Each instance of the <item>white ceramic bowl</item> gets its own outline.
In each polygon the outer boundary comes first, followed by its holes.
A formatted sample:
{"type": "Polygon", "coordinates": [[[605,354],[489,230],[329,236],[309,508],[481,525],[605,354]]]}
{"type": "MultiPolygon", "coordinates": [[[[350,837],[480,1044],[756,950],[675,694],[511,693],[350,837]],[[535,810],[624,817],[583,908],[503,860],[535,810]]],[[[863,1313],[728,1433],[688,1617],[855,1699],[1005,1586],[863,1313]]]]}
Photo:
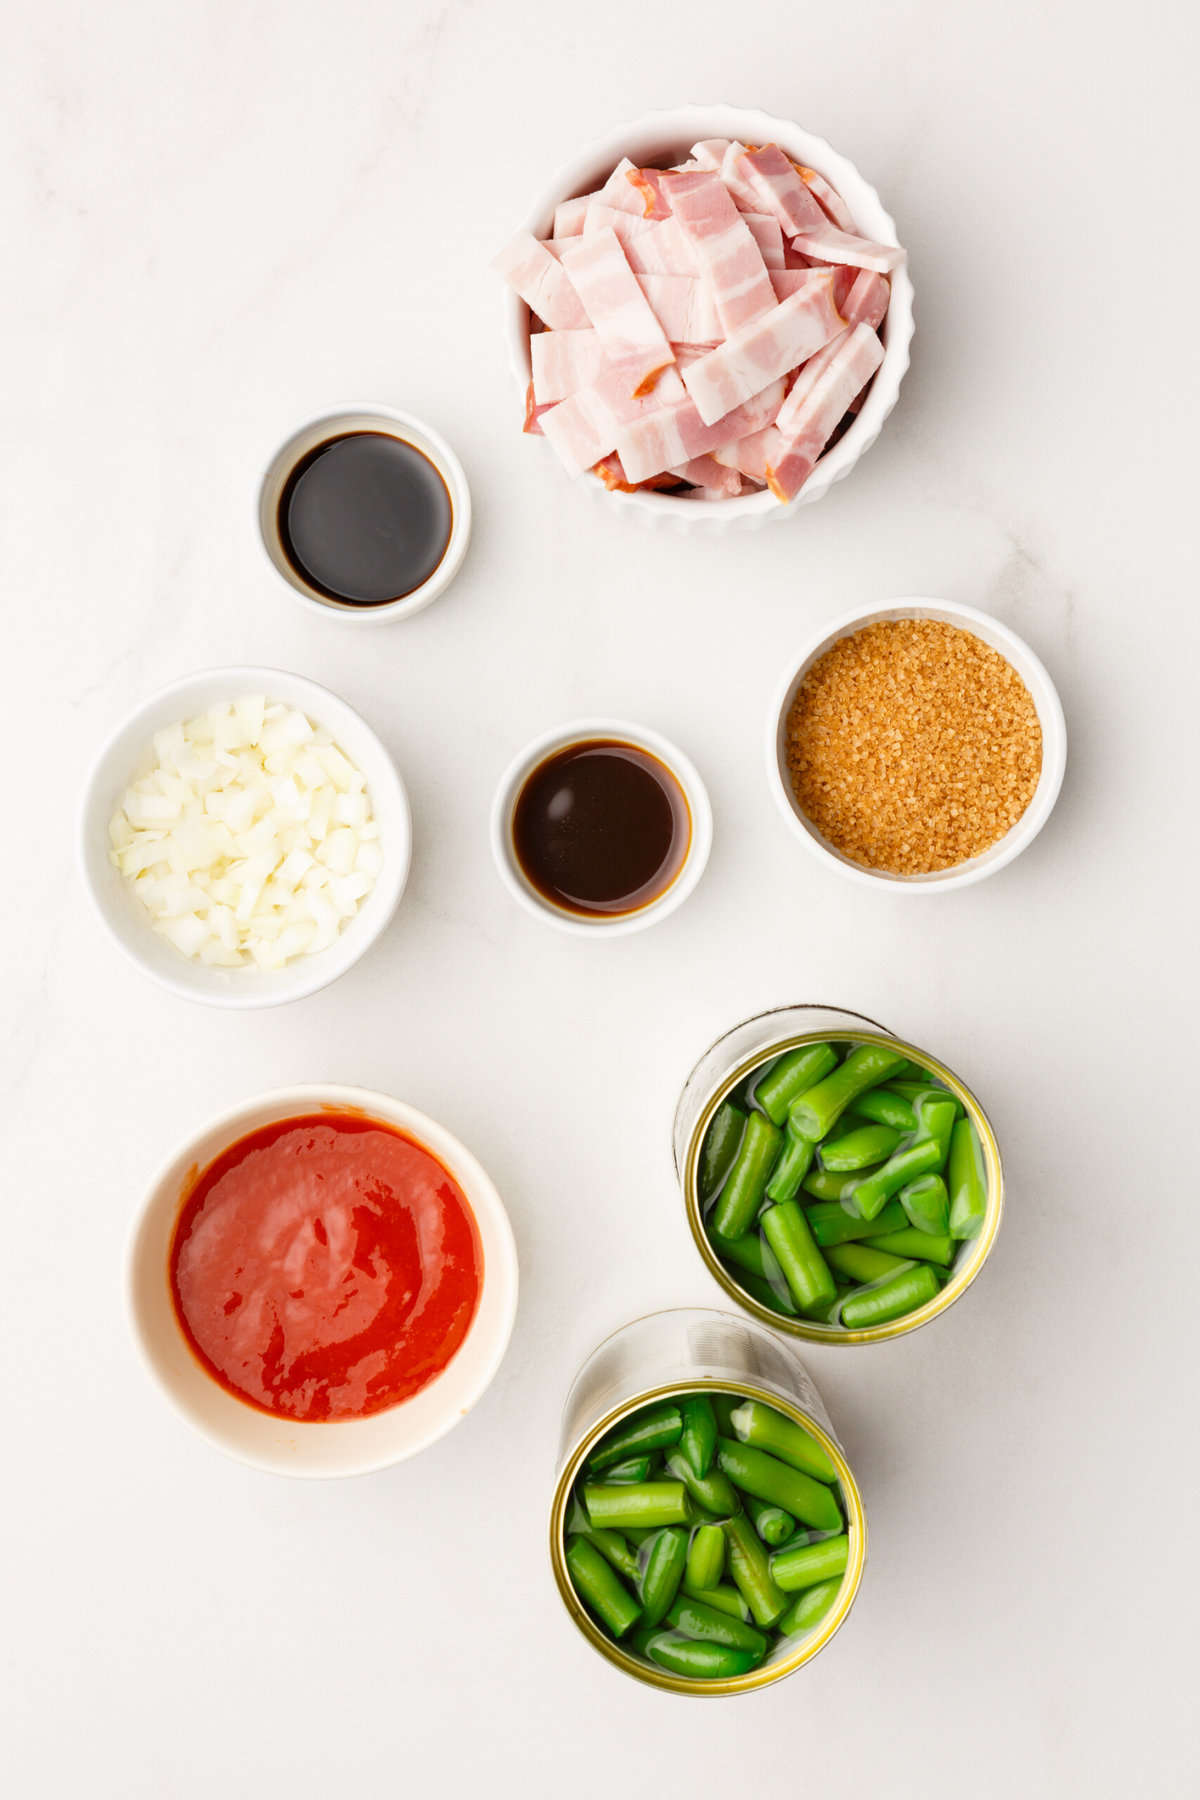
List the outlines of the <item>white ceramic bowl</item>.
{"type": "MultiPolygon", "coordinates": [[[[880,243],[898,244],[897,228],[875,190],[849,160],[823,140],[791,122],[754,110],[714,104],[656,111],[620,127],[591,144],[556,174],[523,223],[537,238],[549,236],[557,203],[599,187],[623,155],[642,166],[667,166],[687,156],[693,143],[716,136],[753,144],[776,143],[788,155],[826,177],[843,197],[862,234],[880,243]]],[[[893,273],[891,302],[881,332],[886,353],[857,419],[821,459],[795,499],[784,506],[767,491],[723,501],[703,502],[648,491],[610,492],[588,474],[578,478],[606,504],[646,521],[672,522],[686,530],[760,525],[816,501],[849,472],[874,441],[896,403],[909,360],[914,327],[912,282],[906,264],[893,273]]],[[[530,382],[529,308],[510,290],[505,295],[505,317],[510,363],[523,398],[530,382]]],[[[564,474],[549,445],[540,445],[548,459],[564,474]]]]}
{"type": "Polygon", "coordinates": [[[885,606],[848,613],[825,626],[808,642],[786,678],[769,714],[766,744],[767,779],[778,806],[799,840],[821,861],[859,882],[896,891],[930,893],[970,885],[1002,869],[1033,841],[1050,815],[1058,796],[1065,771],[1067,742],[1065,719],[1057,691],[1043,663],[1019,636],[985,612],[945,600],[906,596],[885,606]],[[853,862],[827,841],[798,806],[787,770],[787,718],[803,675],[841,638],[874,623],[915,618],[940,620],[965,629],[999,652],[1021,676],[1034,702],[1042,732],[1042,765],[1038,784],[1026,811],[1006,834],[983,853],[945,871],[909,876],[868,869],[853,862]]]}
{"type": "Polygon", "coordinates": [[[456,454],[440,434],[410,414],[370,402],[350,402],[306,422],[293,432],[271,459],[264,474],[258,496],[258,527],[266,553],[274,568],[308,609],[362,624],[392,622],[413,616],[437,599],[453,581],[460,568],[469,543],[472,520],[471,498],[465,472],[456,454]],[[279,532],[278,513],[282,492],[296,464],[321,444],[339,435],[374,431],[397,437],[421,451],[441,474],[453,507],[451,537],[441,561],[425,582],[403,598],[372,605],[349,604],[330,597],[308,583],[285,555],[279,532]]]}
{"type": "Polygon", "coordinates": [[[177,1411],[212,1444],[236,1459],[274,1473],[315,1478],[363,1474],[406,1459],[435,1442],[464,1418],[486,1390],[503,1359],[515,1319],[518,1285],[517,1253],[506,1211],[491,1181],[475,1157],[442,1126],[415,1109],[388,1096],[356,1088],[322,1084],[283,1089],[243,1102],[207,1124],[172,1156],[151,1182],[131,1237],[126,1265],[126,1295],[133,1335],[150,1374],[177,1411]],[[235,1398],[206,1373],[188,1345],[177,1320],[169,1285],[170,1246],[180,1207],[196,1175],[238,1139],[273,1122],[326,1109],[356,1109],[404,1131],[430,1150],[449,1170],[466,1195],[477,1225],[483,1254],[483,1282],[478,1308],[464,1341],[441,1374],[408,1401],[364,1419],[314,1423],[277,1418],[235,1398]]]}
{"type": "Polygon", "coordinates": [[[581,937],[609,937],[627,935],[656,923],[680,906],[696,887],[708,860],[712,837],[712,813],[707,791],[695,766],[673,743],[652,730],[620,720],[590,718],[570,722],[546,732],[525,747],[509,764],[497,789],[491,816],[491,838],[494,860],[505,887],[527,912],[559,929],[581,937]],[[573,744],[596,738],[626,741],[647,751],[674,772],[684,792],[691,817],[691,837],[686,857],[673,882],[657,900],[634,912],[612,917],[583,918],[560,910],[535,891],[520,868],[513,841],[512,822],[517,798],[528,776],[549,754],[573,744]]]}
{"type": "Polygon", "coordinates": [[[314,993],[340,976],[365,953],[390,922],[406,883],[411,857],[411,818],[406,791],[388,752],[366,722],[335,694],[303,676],[269,668],[238,666],[199,672],[177,680],[137,707],[100,749],[86,785],[80,820],[80,852],[84,879],[101,918],[118,945],[142,971],[179,996],[218,1007],[248,1009],[282,1004],[314,993]],[[215,968],[187,958],[152,930],[149,916],[129,884],[109,860],[108,825],[129,783],[152,764],[152,737],[156,731],[239,695],[260,692],[303,713],[330,731],[336,743],[365,776],[373,812],[379,824],[384,864],[372,890],[329,949],[294,960],[278,971],[215,968]]]}

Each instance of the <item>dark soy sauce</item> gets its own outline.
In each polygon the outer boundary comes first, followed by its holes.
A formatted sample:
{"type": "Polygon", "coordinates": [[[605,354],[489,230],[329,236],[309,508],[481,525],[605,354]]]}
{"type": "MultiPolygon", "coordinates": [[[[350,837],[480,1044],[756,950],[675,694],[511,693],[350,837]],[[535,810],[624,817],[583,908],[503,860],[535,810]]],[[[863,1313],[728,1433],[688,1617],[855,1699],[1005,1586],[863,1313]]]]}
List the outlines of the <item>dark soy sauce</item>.
{"type": "Polygon", "coordinates": [[[585,740],[553,753],[535,768],[522,786],[514,808],[512,832],[516,858],[527,880],[542,897],[560,909],[583,917],[620,916],[648,906],[668,889],[684,864],[691,841],[691,815],[682,787],[670,769],[640,746],[618,740],[585,740]]]}
{"type": "Polygon", "coordinates": [[[279,503],[278,524],[283,551],[301,577],[328,599],[369,607],[413,594],[436,571],[448,547],[453,525],[452,501],[440,472],[422,452],[403,439],[382,432],[364,431],[334,437],[307,454],[290,474],[279,503]]]}

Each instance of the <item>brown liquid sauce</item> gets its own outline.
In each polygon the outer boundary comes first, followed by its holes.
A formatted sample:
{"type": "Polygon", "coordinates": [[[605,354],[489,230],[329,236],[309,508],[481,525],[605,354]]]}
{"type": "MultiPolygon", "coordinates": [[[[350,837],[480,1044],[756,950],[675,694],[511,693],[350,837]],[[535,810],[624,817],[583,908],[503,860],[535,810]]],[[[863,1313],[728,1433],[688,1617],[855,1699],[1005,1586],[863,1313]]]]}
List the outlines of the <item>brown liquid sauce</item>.
{"type": "Polygon", "coordinates": [[[556,908],[580,917],[609,918],[633,913],[650,905],[667,891],[685,863],[691,841],[691,815],[683,789],[674,773],[655,756],[634,744],[614,739],[583,740],[553,753],[535,768],[520,790],[513,813],[512,836],[518,865],[534,890],[556,908]]]}
{"type": "Polygon", "coordinates": [[[278,506],[278,530],[285,555],[302,578],[325,597],[351,605],[372,606],[403,598],[422,586],[438,568],[449,545],[454,522],[451,498],[440,472],[423,453],[407,441],[384,432],[366,431],[335,436],[307,454],[290,474],[278,506]]]}

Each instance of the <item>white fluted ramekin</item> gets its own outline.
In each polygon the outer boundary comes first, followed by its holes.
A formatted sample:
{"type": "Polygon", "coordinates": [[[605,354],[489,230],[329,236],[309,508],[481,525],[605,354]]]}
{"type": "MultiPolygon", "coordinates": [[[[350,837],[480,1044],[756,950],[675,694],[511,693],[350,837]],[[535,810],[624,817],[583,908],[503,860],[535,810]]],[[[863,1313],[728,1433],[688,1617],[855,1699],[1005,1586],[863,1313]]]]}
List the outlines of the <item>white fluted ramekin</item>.
{"type": "MultiPolygon", "coordinates": [[[[686,157],[694,143],[704,138],[723,137],[753,144],[776,143],[788,155],[827,178],[844,199],[862,235],[880,243],[899,244],[896,227],[876,192],[850,161],[823,140],[791,122],[753,110],[715,104],[651,112],[592,143],[556,174],[523,223],[537,238],[549,236],[557,203],[600,186],[623,155],[641,166],[667,166],[686,157]]],[[[595,477],[579,477],[611,507],[648,522],[675,523],[680,529],[761,525],[770,519],[786,517],[823,496],[834,483],[845,477],[874,442],[895,405],[908,364],[914,327],[912,283],[906,263],[893,273],[891,302],[880,334],[886,351],[857,419],[832,448],[823,455],[798,495],[785,506],[766,490],[725,501],[701,501],[646,490],[609,492],[595,477]]],[[[505,320],[511,366],[523,397],[530,381],[530,308],[510,291],[505,296],[505,320]]],[[[557,462],[548,445],[541,445],[548,459],[557,462]]]]}

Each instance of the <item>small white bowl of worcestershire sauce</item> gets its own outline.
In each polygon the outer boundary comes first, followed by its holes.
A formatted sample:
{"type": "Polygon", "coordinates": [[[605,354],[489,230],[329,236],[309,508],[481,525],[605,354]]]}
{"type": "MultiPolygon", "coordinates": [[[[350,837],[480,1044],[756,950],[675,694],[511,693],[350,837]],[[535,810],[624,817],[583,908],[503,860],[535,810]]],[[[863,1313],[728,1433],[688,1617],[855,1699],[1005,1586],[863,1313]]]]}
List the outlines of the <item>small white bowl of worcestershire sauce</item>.
{"type": "Polygon", "coordinates": [[[375,624],[410,617],[439,597],[452,582],[465,556],[471,529],[470,493],[462,464],[441,435],[407,413],[369,403],[350,403],[305,423],[287,439],[268,465],[259,491],[258,520],[263,543],[272,565],[307,606],[323,613],[375,624]]]}
{"type": "Polygon", "coordinates": [[[491,816],[493,857],[505,886],[524,909],[547,923],[578,936],[621,936],[657,923],[689,897],[703,873],[711,847],[712,815],[707,792],[695,766],[677,747],[654,731],[619,720],[593,718],[567,723],[539,736],[512,761],[499,784],[491,816]]]}

